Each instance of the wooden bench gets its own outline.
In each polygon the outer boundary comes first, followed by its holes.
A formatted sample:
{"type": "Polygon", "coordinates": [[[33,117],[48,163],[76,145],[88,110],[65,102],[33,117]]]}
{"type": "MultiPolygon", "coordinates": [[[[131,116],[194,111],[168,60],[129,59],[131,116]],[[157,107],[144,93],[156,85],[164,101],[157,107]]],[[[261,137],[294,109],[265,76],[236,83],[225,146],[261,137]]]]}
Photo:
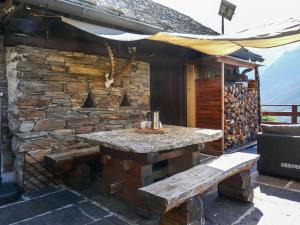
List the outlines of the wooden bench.
{"type": "Polygon", "coordinates": [[[88,164],[93,163],[98,163],[100,166],[101,158],[101,154],[98,146],[87,148],[82,149],[78,149],[66,152],[61,153],[57,153],[45,156],[44,160],[48,168],[57,174],[62,174],[63,181],[67,184],[77,189],[81,189],[89,186],[90,182],[90,172],[91,170],[88,164]]]}
{"type": "Polygon", "coordinates": [[[198,165],[186,171],[177,174],[163,180],[139,189],[139,194],[147,209],[153,212],[161,214],[160,221],[160,225],[201,225],[204,223],[203,214],[203,205],[201,197],[206,191],[215,185],[219,184],[218,186],[220,194],[247,202],[252,202],[253,198],[253,189],[251,183],[251,169],[258,160],[259,156],[254,154],[244,153],[240,152],[221,156],[207,163],[198,165]]]}
{"type": "Polygon", "coordinates": [[[67,172],[73,170],[77,163],[78,164],[84,164],[91,161],[95,160],[98,157],[100,161],[100,151],[98,146],[87,148],[82,149],[78,149],[70,151],[59,153],[52,154],[48,155],[45,156],[44,160],[48,168],[49,168],[54,171],[58,171],[67,172]]]}

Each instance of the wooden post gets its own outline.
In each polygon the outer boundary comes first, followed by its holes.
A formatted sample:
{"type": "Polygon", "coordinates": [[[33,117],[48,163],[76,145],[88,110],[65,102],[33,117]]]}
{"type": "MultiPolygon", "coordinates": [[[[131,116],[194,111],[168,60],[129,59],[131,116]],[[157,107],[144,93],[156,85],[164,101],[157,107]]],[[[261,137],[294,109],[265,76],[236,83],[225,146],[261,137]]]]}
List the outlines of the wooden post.
{"type": "Polygon", "coordinates": [[[298,106],[296,105],[292,105],[292,119],[291,120],[292,124],[297,124],[297,118],[298,110],[298,106]]]}
{"type": "MultiPolygon", "coordinates": [[[[221,62],[221,128],[223,132],[224,135],[224,132],[225,116],[224,114],[225,112],[224,95],[225,78],[225,66],[224,62],[221,62]]],[[[222,153],[224,150],[224,138],[221,139],[222,153]]]]}
{"type": "Polygon", "coordinates": [[[255,79],[257,82],[257,93],[258,97],[257,102],[258,100],[257,104],[258,106],[257,105],[258,109],[258,118],[259,130],[261,130],[262,117],[261,112],[261,105],[260,90],[260,79],[258,69],[258,67],[255,67],[255,79]]]}
{"type": "Polygon", "coordinates": [[[196,125],[196,97],[195,82],[196,76],[195,65],[193,64],[188,64],[186,67],[187,71],[186,72],[186,80],[187,78],[186,85],[186,89],[187,115],[187,126],[190,127],[195,127],[196,125]]]}

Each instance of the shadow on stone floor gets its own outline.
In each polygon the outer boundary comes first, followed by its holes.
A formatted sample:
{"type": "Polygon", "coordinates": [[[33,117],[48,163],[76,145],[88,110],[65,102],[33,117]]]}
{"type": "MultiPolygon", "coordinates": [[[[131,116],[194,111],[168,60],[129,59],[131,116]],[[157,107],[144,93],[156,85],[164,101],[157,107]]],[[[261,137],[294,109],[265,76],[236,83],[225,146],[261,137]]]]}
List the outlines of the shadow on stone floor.
{"type": "Polygon", "coordinates": [[[205,225],[254,225],[258,224],[260,219],[263,215],[263,213],[251,203],[243,203],[224,197],[220,197],[208,207],[205,207],[204,214],[206,221],[205,225]]]}
{"type": "Polygon", "coordinates": [[[272,186],[270,186],[261,184],[259,185],[261,193],[263,193],[267,195],[277,197],[283,199],[285,199],[291,201],[298,202],[300,205],[300,192],[290,190],[279,188],[272,186]]]}
{"type": "MultiPolygon", "coordinates": [[[[248,204],[223,197],[219,197],[217,191],[216,187],[208,193],[203,196],[204,208],[204,216],[206,221],[205,225],[226,225],[235,224],[242,225],[246,224],[253,225],[257,224],[259,220],[263,213],[252,204],[248,204]]],[[[118,198],[113,196],[107,196],[100,193],[96,184],[91,188],[81,192],[94,201],[100,204],[111,211],[120,215],[124,217],[131,222],[140,225],[159,225],[159,215],[154,216],[150,219],[145,219],[137,215],[134,206],[129,204],[118,198]]]]}

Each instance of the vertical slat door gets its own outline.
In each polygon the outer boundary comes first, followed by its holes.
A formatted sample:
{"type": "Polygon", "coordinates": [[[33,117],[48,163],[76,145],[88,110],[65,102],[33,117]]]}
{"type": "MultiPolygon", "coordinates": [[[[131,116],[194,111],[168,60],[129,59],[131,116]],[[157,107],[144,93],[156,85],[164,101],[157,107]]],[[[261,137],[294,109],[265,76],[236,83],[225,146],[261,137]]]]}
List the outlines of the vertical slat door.
{"type": "MultiPolygon", "coordinates": [[[[221,76],[217,77],[208,79],[198,79],[195,81],[196,101],[196,127],[202,128],[217,129],[222,129],[222,114],[223,116],[222,109],[222,83],[221,76]]],[[[218,141],[207,143],[205,147],[205,153],[216,155],[221,155],[223,151],[223,140],[218,140],[218,141]]]]}

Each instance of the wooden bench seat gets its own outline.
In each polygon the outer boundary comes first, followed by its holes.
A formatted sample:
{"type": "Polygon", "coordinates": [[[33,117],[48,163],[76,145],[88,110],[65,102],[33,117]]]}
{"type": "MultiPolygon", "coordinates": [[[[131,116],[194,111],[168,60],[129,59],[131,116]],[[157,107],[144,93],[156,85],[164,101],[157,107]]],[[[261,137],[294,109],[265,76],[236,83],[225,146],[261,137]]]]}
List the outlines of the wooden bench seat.
{"type": "Polygon", "coordinates": [[[53,171],[56,175],[60,176],[64,183],[76,189],[83,189],[89,187],[91,183],[91,169],[90,165],[91,163],[100,165],[101,159],[101,154],[98,146],[87,148],[82,149],[78,149],[66,152],[61,153],[57,153],[45,156],[44,160],[48,168],[53,171]]]}
{"type": "Polygon", "coordinates": [[[186,171],[179,173],[168,178],[139,189],[139,194],[147,209],[153,212],[161,214],[160,225],[175,225],[188,224],[199,225],[204,223],[202,203],[200,196],[213,186],[219,184],[219,193],[248,202],[253,201],[253,189],[251,186],[251,175],[250,170],[258,160],[259,156],[254,154],[242,153],[234,153],[221,156],[207,163],[196,166],[186,171]]]}
{"type": "Polygon", "coordinates": [[[76,165],[81,164],[90,163],[88,162],[94,161],[98,158],[99,161],[100,159],[100,151],[98,146],[87,148],[82,149],[78,149],[66,152],[47,155],[45,156],[44,160],[48,168],[54,171],[68,172],[69,171],[73,170],[76,165]]]}

